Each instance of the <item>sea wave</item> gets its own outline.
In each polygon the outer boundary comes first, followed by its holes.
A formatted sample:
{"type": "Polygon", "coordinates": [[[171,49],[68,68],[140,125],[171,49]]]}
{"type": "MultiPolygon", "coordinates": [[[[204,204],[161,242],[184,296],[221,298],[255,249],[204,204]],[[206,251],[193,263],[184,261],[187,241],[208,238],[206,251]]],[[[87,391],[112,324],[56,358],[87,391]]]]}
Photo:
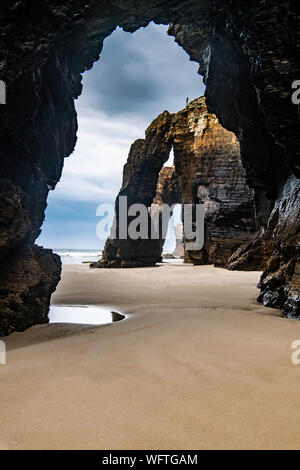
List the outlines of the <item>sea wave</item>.
{"type": "Polygon", "coordinates": [[[80,250],[70,249],[71,250],[63,249],[53,249],[53,251],[61,257],[63,263],[81,263],[84,261],[94,261],[98,260],[101,256],[101,250],[95,251],[97,250],[83,250],[85,249],[80,250]]]}

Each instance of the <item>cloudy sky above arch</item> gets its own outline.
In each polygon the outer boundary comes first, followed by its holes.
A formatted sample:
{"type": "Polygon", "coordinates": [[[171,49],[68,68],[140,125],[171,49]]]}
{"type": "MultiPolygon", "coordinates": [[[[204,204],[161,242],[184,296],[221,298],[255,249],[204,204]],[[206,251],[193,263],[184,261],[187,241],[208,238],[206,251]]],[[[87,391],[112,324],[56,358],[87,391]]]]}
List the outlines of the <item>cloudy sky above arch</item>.
{"type": "Polygon", "coordinates": [[[78,116],[79,129],[77,145],[72,155],[66,159],[62,178],[55,190],[49,194],[45,221],[37,243],[50,248],[102,248],[104,242],[96,238],[96,226],[99,220],[96,216],[97,206],[102,203],[113,203],[121,184],[123,166],[126,161],[129,149],[134,140],[144,137],[145,130],[153,119],[166,108],[170,112],[175,112],[184,107],[186,96],[191,100],[204,94],[203,79],[197,74],[198,64],[190,61],[188,55],[174,42],[174,38],[167,35],[167,26],[151,24],[146,28],[142,28],[133,34],[124,32],[120,27],[105,39],[100,59],[83,77],[83,93],[75,103],[78,116]]]}

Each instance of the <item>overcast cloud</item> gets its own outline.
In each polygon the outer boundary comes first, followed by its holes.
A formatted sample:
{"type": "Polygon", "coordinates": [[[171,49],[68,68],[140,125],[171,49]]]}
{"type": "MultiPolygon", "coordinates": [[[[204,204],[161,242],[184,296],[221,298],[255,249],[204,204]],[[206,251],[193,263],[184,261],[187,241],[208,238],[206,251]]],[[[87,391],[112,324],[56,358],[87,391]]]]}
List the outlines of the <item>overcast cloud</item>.
{"type": "Polygon", "coordinates": [[[190,61],[188,55],[166,34],[167,26],[150,24],[147,28],[142,28],[133,34],[124,32],[120,27],[105,40],[100,59],[91,70],[84,74],[83,83],[83,93],[75,103],[78,116],[79,129],[77,145],[72,155],[66,159],[62,178],[55,190],[49,194],[46,217],[38,243],[49,248],[102,248],[104,243],[96,238],[96,226],[99,219],[96,216],[96,207],[102,203],[113,203],[121,184],[123,166],[126,161],[130,146],[136,138],[144,138],[145,130],[154,118],[165,109],[173,113],[184,107],[186,96],[191,100],[205,93],[202,78],[197,74],[198,64],[190,61]]]}

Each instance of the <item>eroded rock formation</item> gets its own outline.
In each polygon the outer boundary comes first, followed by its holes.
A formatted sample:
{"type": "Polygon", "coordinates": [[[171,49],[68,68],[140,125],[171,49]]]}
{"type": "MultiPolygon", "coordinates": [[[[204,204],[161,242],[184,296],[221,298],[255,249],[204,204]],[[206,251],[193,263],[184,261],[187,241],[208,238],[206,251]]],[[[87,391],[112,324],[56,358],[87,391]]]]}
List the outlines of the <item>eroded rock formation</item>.
{"type": "MultiPolygon", "coordinates": [[[[208,113],[204,97],[192,101],[186,108],[172,115],[165,111],[154,120],[146,131],[146,139],[136,141],[131,148],[127,162],[124,168],[123,186],[116,200],[116,210],[118,209],[119,195],[128,195],[128,205],[141,202],[149,206],[152,197],[153,207],[151,211],[152,215],[166,204],[170,207],[177,203],[186,204],[204,203],[205,215],[205,245],[203,249],[185,252],[185,261],[197,264],[213,264],[223,267],[239,246],[252,238],[257,228],[255,219],[254,192],[246,183],[245,171],[242,165],[238,140],[233,133],[222,128],[215,115],[208,113]],[[174,167],[163,167],[163,162],[168,159],[171,144],[174,150],[174,167]]],[[[128,267],[153,265],[161,256],[165,237],[160,233],[159,242],[155,240],[134,240],[119,238],[107,241],[99,267],[128,267]]],[[[167,210],[162,212],[168,215],[168,220],[172,213],[167,210]]]]}
{"type": "Polygon", "coordinates": [[[257,229],[255,218],[254,193],[247,184],[245,171],[242,165],[239,142],[233,133],[223,128],[214,114],[208,112],[204,98],[200,98],[190,103],[185,109],[175,114],[173,118],[174,152],[174,160],[177,174],[179,175],[182,203],[204,203],[205,219],[205,244],[203,249],[199,251],[189,251],[186,255],[186,259],[196,264],[214,264],[218,266],[224,266],[229,258],[240,245],[251,238],[257,229]]]}
{"type": "MultiPolygon", "coordinates": [[[[119,25],[132,32],[154,20],[158,23],[171,24],[169,32],[199,65],[206,84],[206,96],[209,112],[216,114],[223,127],[235,133],[240,143],[242,159],[250,185],[255,191],[256,212],[260,224],[267,227],[271,206],[275,200],[278,212],[272,213],[270,224],[272,261],[262,279],[262,302],[270,304],[280,299],[279,305],[286,305],[286,314],[299,315],[298,255],[299,239],[297,225],[292,227],[286,222],[292,214],[298,217],[299,204],[293,193],[300,175],[299,154],[300,141],[299,108],[291,103],[291,83],[300,79],[299,49],[300,39],[298,4],[293,1],[278,0],[245,2],[218,0],[191,0],[172,2],[165,0],[151,0],[136,2],[132,0],[100,2],[95,0],[58,2],[50,0],[32,3],[21,0],[17,2],[3,1],[1,7],[0,76],[7,84],[7,104],[0,107],[1,177],[1,202],[11,193],[20,195],[20,203],[16,199],[12,206],[0,203],[1,237],[1,269],[11,281],[1,291],[0,311],[1,315],[0,334],[29,326],[32,322],[28,317],[28,305],[20,292],[19,313],[23,323],[10,320],[3,305],[14,288],[14,281],[17,277],[14,267],[20,256],[20,249],[32,249],[43,219],[48,189],[54,188],[61,175],[63,159],[71,153],[75,143],[77,123],[73,101],[81,92],[81,74],[98,59],[104,39],[119,25]],[[14,217],[9,212],[19,214],[20,225],[16,230],[14,217]]],[[[59,277],[48,270],[53,282],[45,295],[46,300],[59,277]]],[[[39,319],[47,318],[47,301],[42,303],[39,319]]],[[[29,261],[24,273],[32,269],[29,261]]],[[[26,290],[26,275],[22,286],[26,290]]]]}
{"type": "MultiPolygon", "coordinates": [[[[151,236],[151,221],[150,212],[148,215],[148,232],[145,239],[141,238],[134,240],[127,236],[123,237],[120,231],[119,220],[119,205],[120,197],[127,196],[126,209],[135,204],[142,204],[150,209],[156,190],[160,171],[165,161],[167,161],[171,148],[171,137],[170,133],[171,119],[171,115],[166,111],[157,117],[155,121],[150,125],[146,131],[145,139],[139,139],[132,144],[129,154],[127,162],[124,166],[122,187],[116,199],[115,208],[116,215],[114,225],[115,223],[116,238],[108,238],[105,244],[101,260],[97,263],[92,263],[91,267],[128,267],[153,266],[161,256],[161,244],[159,239],[154,239],[151,236]]],[[[127,216],[127,227],[136,218],[133,216],[127,216]]]]}
{"type": "Polygon", "coordinates": [[[266,238],[267,242],[271,244],[270,256],[265,269],[261,277],[260,284],[261,293],[258,299],[266,306],[281,308],[286,316],[293,317],[299,316],[300,268],[299,258],[300,254],[300,180],[292,175],[285,183],[275,204],[268,222],[266,238]]]}

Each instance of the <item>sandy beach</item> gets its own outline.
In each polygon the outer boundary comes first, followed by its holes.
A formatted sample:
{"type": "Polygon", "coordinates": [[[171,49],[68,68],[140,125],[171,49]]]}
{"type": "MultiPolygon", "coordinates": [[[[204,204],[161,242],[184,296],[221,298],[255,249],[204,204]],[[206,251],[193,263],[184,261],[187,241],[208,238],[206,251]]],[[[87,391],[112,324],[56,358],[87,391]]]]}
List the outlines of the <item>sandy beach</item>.
{"type": "Polygon", "coordinates": [[[86,265],[64,265],[61,281],[52,299],[54,305],[99,305],[128,314],[127,319],[104,327],[44,325],[5,338],[7,349],[7,365],[0,365],[0,405],[1,409],[0,448],[5,449],[260,449],[300,448],[300,367],[291,363],[291,343],[300,337],[300,322],[281,318],[279,311],[265,308],[255,301],[258,291],[256,287],[260,273],[229,271],[206,266],[176,265],[166,264],[152,268],[132,269],[91,269],[86,265]]]}

